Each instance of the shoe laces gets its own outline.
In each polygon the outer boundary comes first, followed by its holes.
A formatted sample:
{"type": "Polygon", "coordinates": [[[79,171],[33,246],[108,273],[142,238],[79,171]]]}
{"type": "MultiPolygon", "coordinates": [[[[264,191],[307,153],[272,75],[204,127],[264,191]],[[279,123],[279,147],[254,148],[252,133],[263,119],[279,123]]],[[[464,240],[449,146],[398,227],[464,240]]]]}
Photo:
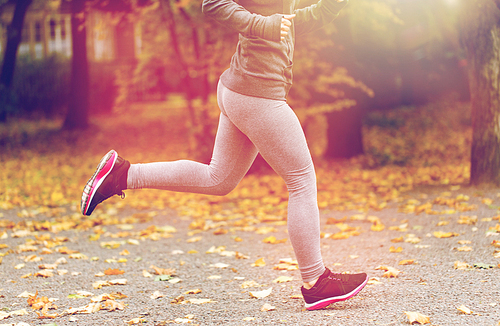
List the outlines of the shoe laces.
{"type": "Polygon", "coordinates": [[[349,274],[336,273],[332,273],[328,276],[328,280],[329,279],[333,281],[348,282],[349,280],[349,274]]]}

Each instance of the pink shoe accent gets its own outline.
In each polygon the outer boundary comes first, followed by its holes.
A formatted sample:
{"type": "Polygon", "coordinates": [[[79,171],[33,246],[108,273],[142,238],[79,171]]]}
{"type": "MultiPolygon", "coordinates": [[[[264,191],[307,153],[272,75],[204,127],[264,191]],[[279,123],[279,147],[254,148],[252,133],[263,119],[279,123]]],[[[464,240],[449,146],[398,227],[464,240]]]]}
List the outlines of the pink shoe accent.
{"type": "Polygon", "coordinates": [[[324,308],[335,302],[344,301],[349,299],[353,297],[357,294],[364,288],[368,281],[368,276],[365,281],[354,290],[353,291],[342,296],[337,297],[333,298],[328,298],[320,301],[310,306],[306,304],[306,310],[315,310],[324,308]]]}
{"type": "Polygon", "coordinates": [[[109,174],[114,166],[118,157],[117,151],[112,150],[105,156],[104,156],[103,160],[110,155],[110,157],[104,162],[101,161],[97,169],[98,170],[97,174],[92,182],[92,184],[89,193],[89,197],[86,203],[84,214],[86,213],[93,198],[97,190],[102,183],[109,174]]]}

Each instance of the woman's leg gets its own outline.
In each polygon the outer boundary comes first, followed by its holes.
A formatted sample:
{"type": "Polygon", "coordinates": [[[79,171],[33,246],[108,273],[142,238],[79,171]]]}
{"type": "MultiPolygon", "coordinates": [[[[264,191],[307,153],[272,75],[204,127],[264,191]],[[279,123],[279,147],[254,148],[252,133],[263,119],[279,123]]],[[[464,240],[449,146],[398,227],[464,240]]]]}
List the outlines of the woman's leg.
{"type": "Polygon", "coordinates": [[[285,101],[272,100],[247,96],[236,93],[222,86],[221,104],[230,120],[251,140],[263,157],[278,174],[284,179],[289,192],[288,215],[288,229],[291,242],[298,261],[303,281],[308,282],[316,280],[325,270],[320,251],[320,225],[317,198],[316,178],[312,160],[302,128],[295,114],[285,101]]]}
{"type": "Polygon", "coordinates": [[[131,189],[150,188],[169,190],[174,191],[199,193],[213,195],[224,195],[230,192],[241,180],[247,172],[257,155],[257,150],[250,140],[237,128],[233,124],[226,115],[223,106],[219,103],[222,112],[220,116],[218,129],[215,141],[213,155],[209,165],[187,160],[182,160],[170,162],[161,162],[141,164],[132,164],[128,172],[127,187],[131,189]]]}

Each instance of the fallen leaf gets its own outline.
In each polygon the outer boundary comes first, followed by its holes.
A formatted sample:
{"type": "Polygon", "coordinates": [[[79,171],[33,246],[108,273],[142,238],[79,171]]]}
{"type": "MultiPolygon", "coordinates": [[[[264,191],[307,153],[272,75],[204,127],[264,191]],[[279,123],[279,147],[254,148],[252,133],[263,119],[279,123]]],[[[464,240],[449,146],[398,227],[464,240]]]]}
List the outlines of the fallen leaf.
{"type": "Polygon", "coordinates": [[[146,320],[142,318],[134,318],[132,319],[127,321],[123,321],[126,323],[130,325],[137,324],[141,324],[145,322],[146,322],[146,320]]]}
{"type": "Polygon", "coordinates": [[[127,284],[127,280],[125,279],[117,279],[108,281],[110,283],[108,284],[115,285],[125,285],[127,284]]]}
{"type": "Polygon", "coordinates": [[[258,259],[252,264],[250,265],[253,267],[261,267],[266,265],[265,260],[264,262],[264,258],[260,258],[258,259]]]}
{"type": "Polygon", "coordinates": [[[472,311],[464,305],[462,305],[457,308],[459,311],[460,312],[466,314],[472,314],[472,311]]]}
{"type": "Polygon", "coordinates": [[[405,310],[404,314],[405,313],[409,320],[410,324],[416,323],[421,324],[425,324],[430,323],[430,319],[429,317],[419,313],[415,312],[406,312],[405,310]]]}
{"type": "Polygon", "coordinates": [[[388,278],[397,277],[400,272],[401,274],[401,271],[389,266],[380,266],[374,269],[379,270],[385,270],[385,273],[381,276],[388,278]]]}
{"type": "Polygon", "coordinates": [[[432,234],[437,238],[448,238],[452,237],[459,236],[459,234],[454,232],[448,232],[436,231],[432,234]]]}
{"type": "Polygon", "coordinates": [[[122,256],[130,255],[130,252],[126,249],[125,249],[118,254],[122,256]]]}
{"type": "Polygon", "coordinates": [[[100,289],[105,286],[110,286],[110,283],[107,281],[96,281],[98,282],[94,282],[92,286],[93,286],[94,289],[100,289]]]}
{"type": "Polygon", "coordinates": [[[123,302],[119,302],[114,300],[109,299],[105,301],[104,300],[103,304],[106,310],[110,311],[121,310],[125,309],[125,305],[123,302]]]}
{"type": "Polygon", "coordinates": [[[41,269],[53,269],[51,270],[57,269],[57,264],[42,264],[38,266],[40,270],[41,269]]]}
{"type": "Polygon", "coordinates": [[[286,242],[287,241],[286,237],[285,239],[277,240],[275,236],[270,236],[262,240],[262,242],[272,244],[277,244],[286,242]]]}
{"type": "Polygon", "coordinates": [[[400,265],[410,265],[415,264],[415,261],[412,259],[408,259],[410,260],[403,260],[398,263],[400,265]]]}
{"type": "Polygon", "coordinates": [[[473,250],[473,248],[469,246],[463,246],[455,249],[457,249],[457,251],[464,252],[468,252],[473,250]]]}
{"type": "Polygon", "coordinates": [[[396,248],[393,246],[392,246],[389,248],[389,252],[392,253],[399,253],[403,251],[403,248],[402,247],[398,247],[396,248]]]}
{"type": "Polygon", "coordinates": [[[108,268],[108,269],[104,271],[104,274],[107,275],[120,275],[126,273],[123,270],[115,269],[108,268]]]}
{"type": "Polygon", "coordinates": [[[272,291],[272,287],[265,290],[259,291],[250,291],[249,293],[251,297],[259,299],[266,297],[270,295],[272,291]]]}
{"type": "Polygon", "coordinates": [[[276,307],[271,305],[267,303],[265,303],[261,308],[261,310],[262,312],[271,311],[276,309],[276,307]]]}
{"type": "Polygon", "coordinates": [[[196,304],[202,304],[215,302],[210,299],[189,299],[187,300],[189,303],[196,304]]]}
{"type": "Polygon", "coordinates": [[[49,270],[43,270],[41,271],[40,271],[34,274],[35,277],[42,277],[47,278],[52,277],[55,275],[49,270]]]}
{"type": "Polygon", "coordinates": [[[277,279],[273,280],[273,283],[281,283],[288,282],[293,280],[293,277],[285,276],[279,276],[277,279]]]}
{"type": "Polygon", "coordinates": [[[454,265],[454,269],[468,269],[472,267],[473,266],[471,266],[465,262],[455,261],[454,265]]]}
{"type": "Polygon", "coordinates": [[[246,281],[241,284],[241,288],[246,289],[244,288],[254,287],[258,287],[262,286],[258,283],[252,280],[248,281],[246,281]]]}
{"type": "Polygon", "coordinates": [[[153,299],[157,299],[163,297],[164,297],[166,296],[162,294],[158,291],[154,291],[151,295],[150,298],[153,299]]]}
{"type": "Polygon", "coordinates": [[[210,266],[222,269],[226,268],[230,265],[223,263],[217,263],[210,266]]]}
{"type": "Polygon", "coordinates": [[[26,298],[31,297],[36,295],[29,292],[25,291],[23,292],[16,297],[22,298],[26,298]]]}
{"type": "Polygon", "coordinates": [[[170,276],[175,275],[176,272],[175,269],[171,268],[160,268],[153,265],[152,265],[149,267],[155,270],[156,275],[168,275],[170,276]]]}

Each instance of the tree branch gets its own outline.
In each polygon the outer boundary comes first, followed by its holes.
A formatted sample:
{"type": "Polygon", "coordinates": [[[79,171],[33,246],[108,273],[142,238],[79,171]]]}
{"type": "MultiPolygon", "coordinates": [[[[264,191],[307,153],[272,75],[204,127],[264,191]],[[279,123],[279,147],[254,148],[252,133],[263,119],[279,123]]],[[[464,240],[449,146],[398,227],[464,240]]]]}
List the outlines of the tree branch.
{"type": "Polygon", "coordinates": [[[496,5],[499,10],[500,8],[500,0],[492,0],[496,5]]]}

